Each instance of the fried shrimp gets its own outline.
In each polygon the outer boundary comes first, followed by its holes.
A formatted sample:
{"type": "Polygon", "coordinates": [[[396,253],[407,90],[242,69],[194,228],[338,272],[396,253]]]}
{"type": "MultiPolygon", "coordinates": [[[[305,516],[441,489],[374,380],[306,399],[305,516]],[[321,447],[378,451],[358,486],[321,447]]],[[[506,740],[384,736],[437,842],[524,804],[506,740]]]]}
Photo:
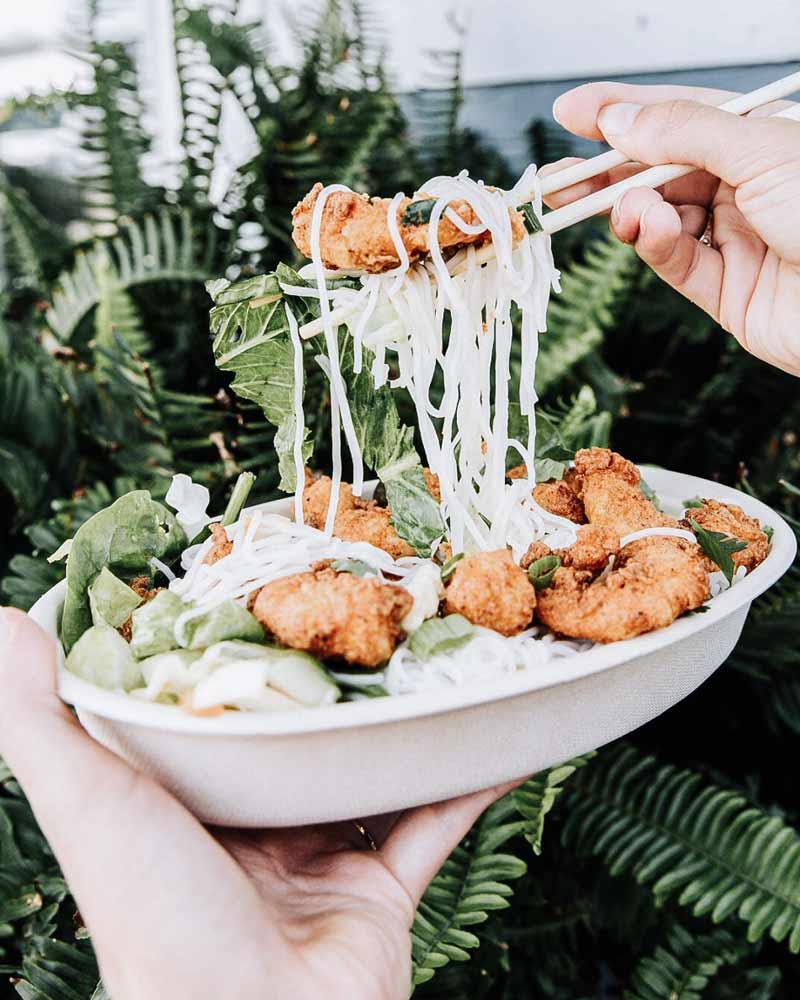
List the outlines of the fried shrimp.
{"type": "Polygon", "coordinates": [[[412,608],[412,595],[400,586],[382,583],[375,577],[360,577],[350,573],[338,573],[330,568],[322,568],[279,579],[261,588],[252,606],[252,612],[270,634],[286,646],[305,651],[320,659],[339,659],[366,667],[377,667],[389,658],[398,642],[404,634],[399,624],[412,608]]]}
{"type": "MultiPolygon", "coordinates": [[[[334,535],[348,542],[364,541],[384,550],[395,559],[416,554],[414,549],[400,537],[391,523],[391,509],[379,506],[374,500],[366,500],[353,496],[351,485],[341,482],[338,506],[334,524],[334,535]]],[[[325,475],[315,480],[308,480],[303,495],[304,522],[320,530],[324,529],[331,492],[332,480],[325,475]]]]}
{"type": "MultiPolygon", "coordinates": [[[[739,506],[725,503],[712,499],[703,499],[701,508],[694,508],[688,511],[686,520],[682,523],[688,530],[692,530],[692,520],[705,529],[721,533],[747,543],[747,547],[731,555],[735,567],[744,566],[749,573],[767,557],[769,549],[769,541],[758,520],[747,515],[739,506]]],[[[705,556],[709,571],[715,571],[718,567],[705,556]]]]}
{"type": "MultiPolygon", "coordinates": [[[[562,480],[551,479],[536,484],[532,492],[533,499],[548,512],[567,519],[577,524],[586,524],[586,516],[583,504],[578,495],[575,482],[574,470],[569,469],[562,480]]],[[[527,469],[525,465],[519,465],[507,471],[506,476],[509,480],[517,480],[527,476],[527,469]]]]}
{"type": "Polygon", "coordinates": [[[445,614],[462,614],[471,622],[508,636],[522,632],[531,622],[536,604],[536,594],[526,572],[514,562],[510,552],[503,549],[470,555],[458,562],[446,586],[445,597],[445,614]]]}
{"type": "MultiPolygon", "coordinates": [[[[320,236],[321,257],[326,267],[362,270],[373,273],[379,273],[399,265],[400,261],[387,222],[387,213],[391,199],[371,198],[366,194],[338,191],[328,196],[323,213],[320,236]]],[[[400,220],[409,204],[429,198],[424,192],[418,192],[413,199],[405,198],[400,201],[397,212],[399,232],[412,263],[429,253],[428,222],[404,226],[400,220]]],[[[310,231],[314,206],[323,186],[319,181],[292,211],[294,243],[305,257],[312,258],[310,231]]],[[[487,230],[474,234],[467,234],[444,215],[438,226],[439,244],[442,250],[451,250],[469,244],[481,244],[490,238],[487,230]]],[[[480,220],[466,200],[453,200],[449,206],[470,226],[480,225],[480,220]]],[[[517,243],[526,233],[520,212],[511,211],[513,238],[517,243]]]]}
{"type": "Polygon", "coordinates": [[[206,564],[213,564],[229,555],[233,548],[233,542],[229,539],[225,528],[219,524],[212,524],[210,527],[213,543],[203,561],[206,564]]]}
{"type": "Polygon", "coordinates": [[[588,522],[610,528],[622,536],[647,527],[678,527],[677,521],[659,512],[651,501],[646,498],[641,490],[641,477],[635,465],[617,453],[604,448],[581,449],[575,455],[574,482],[577,493],[582,501],[588,522]]]}
{"type": "Polygon", "coordinates": [[[633,542],[620,550],[618,536],[612,531],[589,525],[581,529],[576,545],[558,553],[563,563],[556,571],[551,585],[537,593],[537,618],[554,632],[573,638],[605,643],[627,639],[671,624],[680,614],[699,606],[708,598],[708,578],[701,553],[696,545],[685,540],[671,537],[653,537],[633,542]],[[611,555],[615,561],[608,570],[611,555]]]}
{"type": "Polygon", "coordinates": [[[532,492],[533,499],[543,508],[549,512],[578,524],[586,524],[586,515],[583,502],[564,480],[551,480],[536,484],[532,492]]]}

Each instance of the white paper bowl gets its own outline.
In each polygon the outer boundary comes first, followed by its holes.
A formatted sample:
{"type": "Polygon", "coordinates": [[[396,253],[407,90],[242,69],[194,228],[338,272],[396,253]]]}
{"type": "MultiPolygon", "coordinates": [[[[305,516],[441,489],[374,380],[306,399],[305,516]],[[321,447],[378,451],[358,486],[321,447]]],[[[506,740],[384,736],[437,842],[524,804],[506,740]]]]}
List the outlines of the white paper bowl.
{"type": "MultiPolygon", "coordinates": [[[[797,549],[793,532],[772,509],[746,495],[707,480],[648,467],[643,474],[662,499],[678,503],[697,495],[732,502],[775,530],[770,555],[754,572],[712,601],[708,613],[681,618],[670,627],[633,639],[604,646],[525,672],[460,688],[281,713],[230,713],[214,718],[201,718],[94,687],[59,667],[59,690],[63,699],[74,706],[85,729],[101,743],[162,783],[202,820],[219,825],[250,827],[298,825],[374,815],[452,797],[535,772],[607,743],[639,727],[691,693],[724,662],[737,643],[752,600],[777,580],[791,564],[797,549]]],[[[54,637],[65,588],[63,582],[42,597],[30,614],[54,637]]],[[[265,505],[275,512],[289,513],[288,500],[265,505]]]]}

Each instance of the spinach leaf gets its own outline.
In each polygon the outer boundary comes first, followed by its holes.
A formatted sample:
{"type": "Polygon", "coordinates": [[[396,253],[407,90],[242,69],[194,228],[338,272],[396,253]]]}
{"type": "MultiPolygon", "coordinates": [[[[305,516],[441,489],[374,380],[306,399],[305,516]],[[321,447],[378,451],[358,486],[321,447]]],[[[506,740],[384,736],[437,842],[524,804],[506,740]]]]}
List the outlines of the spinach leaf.
{"type": "Polygon", "coordinates": [[[432,618],[427,620],[417,629],[412,633],[408,641],[408,647],[417,658],[424,660],[436,654],[459,647],[471,639],[475,631],[474,626],[460,614],[452,614],[442,618],[432,618]]]}
{"type": "Polygon", "coordinates": [[[372,354],[364,349],[363,367],[359,374],[353,374],[352,342],[348,338],[341,355],[341,365],[353,421],[366,466],[374,470],[385,487],[388,506],[392,512],[391,522],[400,536],[413,547],[420,556],[429,557],[434,543],[442,536],[444,528],[438,505],[429,491],[414,443],[414,430],[401,422],[391,390],[386,385],[376,390],[371,373],[372,354]]]}
{"type": "MultiPolygon", "coordinates": [[[[215,304],[210,313],[210,327],[214,335],[213,352],[217,368],[234,373],[232,387],[239,396],[257,403],[262,409],[268,421],[276,427],[275,446],[279,462],[280,488],[288,493],[294,491],[296,475],[293,451],[295,432],[294,399],[294,346],[291,339],[280,282],[303,284],[294,271],[281,265],[276,272],[232,283],[224,279],[210,282],[206,286],[215,304]]],[[[307,461],[313,449],[307,429],[303,428],[303,460],[307,461]]],[[[305,310],[304,300],[298,300],[291,308],[305,310]]]]}
{"type": "Polygon", "coordinates": [[[528,575],[531,582],[536,590],[544,589],[551,584],[556,571],[561,565],[561,558],[555,555],[549,555],[534,561],[528,568],[528,575]]]}
{"type": "Polygon", "coordinates": [[[692,519],[690,523],[701,549],[722,571],[729,583],[732,583],[735,567],[731,555],[748,547],[747,543],[726,534],[703,528],[699,523],[692,519]]]}
{"type": "Polygon", "coordinates": [[[87,520],[76,533],[67,562],[67,587],[62,618],[62,642],[67,653],[92,623],[89,589],[104,567],[122,580],[130,580],[137,576],[152,577],[151,560],[155,558],[168,562],[177,556],[187,544],[186,536],[169,510],[151,498],[149,491],[139,490],[127,494],[87,520]]]}
{"type": "Polygon", "coordinates": [[[400,221],[401,225],[405,226],[425,224],[429,222],[434,207],[436,203],[436,199],[430,198],[410,202],[407,206],[400,221]]]}

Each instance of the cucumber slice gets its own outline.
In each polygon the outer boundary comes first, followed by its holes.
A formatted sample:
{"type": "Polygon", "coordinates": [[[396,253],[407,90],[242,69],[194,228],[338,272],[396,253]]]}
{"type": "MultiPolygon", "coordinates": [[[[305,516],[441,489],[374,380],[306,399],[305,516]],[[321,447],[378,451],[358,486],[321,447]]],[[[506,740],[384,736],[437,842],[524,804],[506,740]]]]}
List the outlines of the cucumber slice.
{"type": "Polygon", "coordinates": [[[341,691],[324,668],[314,657],[300,651],[273,647],[243,641],[233,640],[216,643],[205,651],[201,663],[213,669],[236,663],[248,663],[255,667],[265,666],[265,683],[271,688],[306,706],[319,706],[333,703],[339,699],[341,691]]]}

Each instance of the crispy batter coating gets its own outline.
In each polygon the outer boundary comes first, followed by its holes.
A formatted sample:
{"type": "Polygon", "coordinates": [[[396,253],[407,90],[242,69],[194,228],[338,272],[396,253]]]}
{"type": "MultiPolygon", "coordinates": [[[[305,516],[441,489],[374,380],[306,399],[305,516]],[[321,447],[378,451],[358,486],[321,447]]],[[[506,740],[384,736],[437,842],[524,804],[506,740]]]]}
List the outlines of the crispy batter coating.
{"type": "Polygon", "coordinates": [[[533,541],[530,545],[520,562],[520,567],[526,570],[535,562],[540,559],[553,554],[552,550],[544,541],[533,541]]]}
{"type": "Polygon", "coordinates": [[[233,548],[233,542],[229,539],[225,528],[219,524],[212,524],[210,527],[213,543],[202,563],[211,565],[215,563],[229,555],[233,548]]]}
{"type": "Polygon", "coordinates": [[[550,480],[536,484],[532,492],[533,499],[543,508],[553,514],[567,519],[577,524],[586,524],[586,514],[582,501],[564,480],[550,480]]]}
{"type": "Polygon", "coordinates": [[[576,454],[573,478],[579,496],[582,501],[588,522],[611,528],[621,536],[648,527],[677,527],[677,521],[659,512],[653,504],[641,493],[639,473],[635,465],[617,453],[604,448],[580,449],[576,454]]]}
{"type": "Polygon", "coordinates": [[[441,495],[439,477],[425,466],[423,472],[427,487],[431,495],[437,503],[441,504],[441,495]]]}
{"type": "MultiPolygon", "coordinates": [[[[397,266],[401,263],[387,224],[387,211],[391,200],[350,192],[334,192],[326,201],[320,232],[320,247],[325,267],[364,270],[375,274],[397,266]]],[[[304,256],[311,258],[311,224],[314,206],[323,185],[318,181],[292,212],[294,242],[304,256]]],[[[424,192],[418,192],[413,199],[405,198],[399,203],[397,216],[400,234],[412,263],[429,252],[428,223],[404,226],[399,222],[410,202],[429,198],[424,192]]],[[[472,235],[465,233],[444,215],[439,224],[439,244],[442,249],[454,249],[463,245],[484,243],[490,236],[487,231],[472,235]]],[[[480,220],[465,200],[454,200],[450,206],[468,225],[478,225],[480,220]]],[[[511,213],[514,241],[520,240],[526,232],[520,212],[511,213]]]]}
{"type": "Polygon", "coordinates": [[[328,567],[298,574],[272,582],[260,590],[253,605],[252,612],[270,634],[286,646],[305,651],[321,659],[343,659],[349,663],[367,667],[376,667],[388,660],[403,633],[399,624],[412,607],[413,598],[404,588],[390,584],[384,584],[374,577],[360,577],[350,573],[338,573],[328,567]]]}
{"type": "MultiPolygon", "coordinates": [[[[129,582],[128,586],[141,598],[143,604],[148,602],[154,598],[163,588],[152,588],[150,578],[143,576],[135,578],[129,582]]],[[[120,635],[129,643],[132,637],[132,614],[117,630],[120,635]]]]}
{"type": "Polygon", "coordinates": [[[569,637],[603,643],[623,640],[669,625],[681,614],[702,604],[708,598],[708,579],[702,556],[696,545],[679,538],[653,537],[631,543],[615,554],[614,564],[608,572],[597,574],[604,568],[618,541],[614,533],[598,534],[596,526],[582,528],[577,545],[562,552],[562,566],[556,571],[551,586],[540,591],[537,596],[537,618],[555,632],[569,637]],[[582,538],[591,528],[594,534],[582,538]]]}
{"type": "MultiPolygon", "coordinates": [[[[366,500],[353,496],[351,485],[342,482],[340,489],[339,500],[334,526],[334,534],[345,541],[365,541],[387,552],[394,558],[416,555],[415,550],[399,536],[391,523],[391,510],[386,507],[381,507],[373,500],[366,500]]],[[[303,508],[305,523],[322,530],[325,525],[332,484],[331,477],[322,476],[315,480],[308,481],[303,494],[303,508]]]]}
{"type": "MultiPolygon", "coordinates": [[[[578,495],[575,470],[569,468],[561,480],[552,479],[536,484],[532,492],[533,497],[539,505],[549,512],[567,519],[579,524],[585,524],[587,519],[582,501],[578,495]]],[[[521,464],[507,471],[506,476],[509,480],[517,480],[527,476],[527,469],[525,465],[521,464]]]]}
{"type": "Polygon", "coordinates": [[[536,593],[525,571],[515,563],[509,551],[502,549],[467,556],[458,562],[446,586],[445,599],[445,613],[462,615],[474,624],[489,628],[508,636],[516,634],[526,628],[531,622],[536,604],[536,593]]]}
{"type": "MultiPolygon", "coordinates": [[[[691,531],[690,521],[694,520],[703,528],[729,535],[747,543],[747,547],[731,555],[736,567],[745,566],[749,573],[766,558],[769,550],[769,541],[758,520],[747,515],[739,506],[725,503],[712,499],[704,499],[700,508],[688,510],[686,519],[682,524],[691,531]]],[[[709,572],[719,569],[709,558],[704,556],[709,572]]]]}

